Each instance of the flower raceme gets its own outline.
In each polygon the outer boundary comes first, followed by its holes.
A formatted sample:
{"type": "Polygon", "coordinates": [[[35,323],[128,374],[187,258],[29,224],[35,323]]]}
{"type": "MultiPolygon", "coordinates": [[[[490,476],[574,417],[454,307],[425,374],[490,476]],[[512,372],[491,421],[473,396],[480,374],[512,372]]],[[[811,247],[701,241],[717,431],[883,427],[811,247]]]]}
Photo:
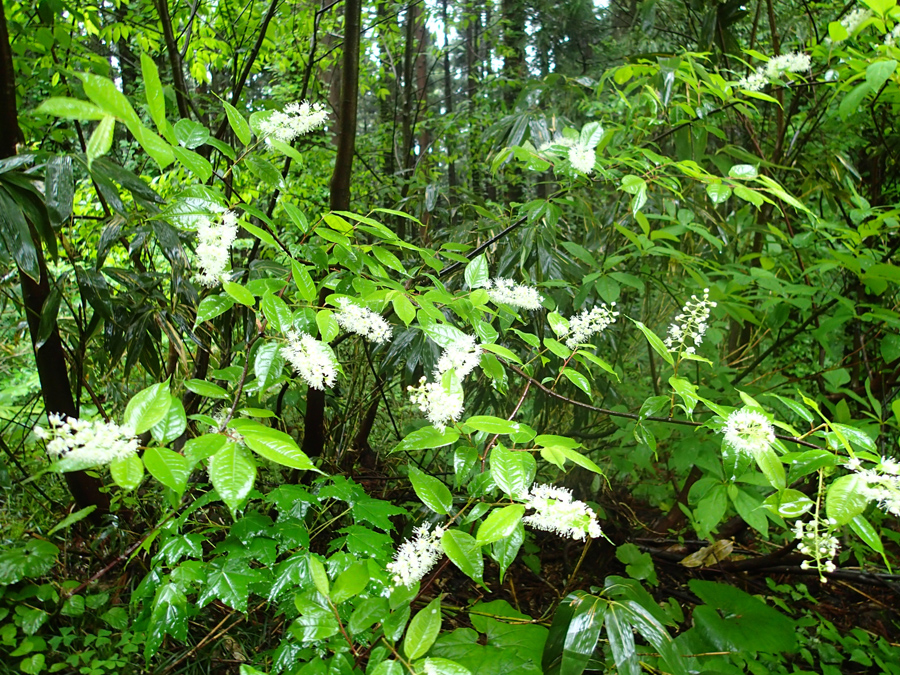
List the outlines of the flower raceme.
{"type": "Polygon", "coordinates": [[[93,421],[70,417],[66,418],[52,412],[49,416],[49,428],[35,427],[34,432],[38,438],[47,441],[46,450],[52,457],[63,461],[63,469],[74,470],[105,465],[135,455],[138,450],[138,441],[130,429],[113,423],[100,420],[93,421]]]}
{"type": "Polygon", "coordinates": [[[320,103],[311,104],[307,101],[290,103],[283,112],[276,111],[258,125],[263,135],[272,137],[281,142],[289,143],[299,136],[304,135],[324,124],[328,115],[324,106],[320,103]]]}
{"type": "Polygon", "coordinates": [[[543,298],[535,287],[516,283],[512,279],[498,278],[487,282],[487,290],[490,300],[496,304],[504,304],[517,309],[530,310],[540,309],[543,298]]]}
{"type": "Polygon", "coordinates": [[[473,336],[464,335],[445,347],[438,361],[435,372],[435,379],[439,378],[443,373],[453,369],[460,380],[467,376],[479,364],[482,354],[482,348],[477,345],[473,336]]]}
{"type": "Polygon", "coordinates": [[[341,310],[336,314],[335,318],[340,327],[346,331],[360,335],[367,339],[377,343],[385,343],[391,340],[392,328],[380,315],[366,308],[360,306],[343,297],[339,302],[341,310]]]}
{"type": "Polygon", "coordinates": [[[847,464],[852,468],[864,479],[865,485],[861,492],[868,500],[877,502],[879,508],[896,516],[900,516],[900,462],[892,458],[882,457],[880,462],[876,467],[867,469],[860,468],[859,460],[851,460],[853,465],[847,464]]]}
{"type": "Polygon", "coordinates": [[[569,349],[574,349],[580,344],[586,343],[594,335],[602,332],[610,325],[616,322],[619,313],[613,309],[617,304],[613,301],[609,306],[602,304],[598,307],[594,307],[590,311],[586,310],[577,315],[570,318],[568,322],[568,328],[563,336],[567,336],[566,345],[569,349]]]}
{"type": "Polygon", "coordinates": [[[408,390],[411,402],[417,406],[435,428],[443,432],[447,425],[460,419],[464,408],[462,390],[452,391],[444,385],[442,381],[432,382],[426,382],[424,375],[420,380],[418,387],[409,386],[408,390]]]}
{"type": "Polygon", "coordinates": [[[431,531],[429,524],[423,524],[413,530],[413,537],[404,541],[396,552],[393,561],[387,565],[387,570],[392,576],[393,583],[397,586],[409,587],[422,579],[435,565],[443,554],[440,542],[445,530],[438,525],[431,531]]]}
{"type": "Polygon", "coordinates": [[[725,442],[734,449],[742,453],[753,454],[758,451],[767,449],[775,440],[774,427],[764,414],[756,410],[744,408],[733,412],[726,418],[724,430],[725,442]]]}
{"type": "Polygon", "coordinates": [[[742,89],[754,92],[759,91],[771,81],[781,78],[785,72],[801,73],[809,71],[811,64],[811,59],[809,55],[801,52],[791,52],[773,57],[763,66],[758,67],[755,71],[746,76],[739,81],[737,86],[742,89]]]}
{"type": "Polygon", "coordinates": [[[333,386],[336,378],[337,370],[336,361],[333,352],[329,346],[307,334],[291,330],[288,334],[288,343],[281,349],[281,353],[291,364],[294,369],[307,384],[314,389],[323,390],[327,386],[333,386]]]}
{"type": "Polygon", "coordinates": [[[594,511],[582,501],[574,500],[571,491],[565,488],[555,487],[543,484],[533,485],[526,497],[525,507],[536,512],[523,518],[523,523],[536,529],[553,532],[561,536],[583,541],[587,536],[594,538],[602,536],[602,531],[594,511]]]}
{"type": "Polygon", "coordinates": [[[220,284],[227,268],[229,260],[230,250],[238,232],[237,217],[233,211],[226,211],[222,216],[219,222],[215,223],[207,219],[203,219],[197,227],[198,244],[196,248],[196,253],[201,270],[196,277],[199,282],[207,287],[214,287],[220,284]]]}
{"type": "Polygon", "coordinates": [[[696,353],[696,349],[702,342],[707,329],[711,309],[716,306],[715,302],[709,301],[709,288],[703,290],[702,299],[694,295],[687,301],[668,329],[668,334],[664,342],[669,351],[692,355],[696,353]]]}

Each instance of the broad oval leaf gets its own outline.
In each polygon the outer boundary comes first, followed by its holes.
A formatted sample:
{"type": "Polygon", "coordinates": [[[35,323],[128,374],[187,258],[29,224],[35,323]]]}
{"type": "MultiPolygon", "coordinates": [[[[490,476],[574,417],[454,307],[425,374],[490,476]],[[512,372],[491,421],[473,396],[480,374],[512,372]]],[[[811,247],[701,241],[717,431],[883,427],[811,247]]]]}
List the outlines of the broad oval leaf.
{"type": "Polygon", "coordinates": [[[441,612],[441,601],[440,596],[433,600],[413,617],[407,629],[403,644],[403,650],[409,660],[414,660],[420,658],[429,650],[434,643],[440,631],[442,621],[441,612]]]}
{"type": "Polygon", "coordinates": [[[254,485],[256,474],[256,466],[252,459],[241,446],[236,443],[230,441],[209,459],[209,476],[213,486],[219,495],[233,513],[238,509],[254,485]]]}

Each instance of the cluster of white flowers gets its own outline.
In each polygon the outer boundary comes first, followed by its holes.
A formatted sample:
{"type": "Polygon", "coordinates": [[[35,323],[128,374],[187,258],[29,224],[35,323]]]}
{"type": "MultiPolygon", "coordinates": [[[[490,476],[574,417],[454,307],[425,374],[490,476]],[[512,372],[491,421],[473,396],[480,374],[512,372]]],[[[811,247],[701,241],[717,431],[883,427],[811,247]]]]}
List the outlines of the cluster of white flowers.
{"type": "Polygon", "coordinates": [[[366,308],[360,306],[343,297],[340,301],[340,311],[336,314],[335,318],[340,327],[347,331],[360,335],[376,343],[384,343],[390,341],[392,334],[392,328],[380,315],[366,308]]]}
{"type": "Polygon", "coordinates": [[[896,516],[900,516],[900,462],[892,458],[882,457],[880,462],[875,468],[867,469],[861,468],[859,460],[848,462],[848,466],[854,470],[864,479],[865,483],[862,493],[868,500],[877,502],[880,508],[896,516]]]}
{"type": "Polygon", "coordinates": [[[329,114],[321,103],[310,104],[307,100],[299,103],[290,103],[283,112],[276,111],[260,123],[260,131],[266,136],[271,136],[280,141],[288,143],[297,137],[305,134],[324,124],[329,114]]]}
{"type": "Polygon", "coordinates": [[[465,335],[444,348],[435,370],[435,379],[439,378],[443,373],[453,369],[461,381],[466,376],[479,364],[482,354],[482,348],[477,345],[473,336],[465,335]]]}
{"type": "Polygon", "coordinates": [[[322,390],[327,386],[333,386],[337,372],[336,360],[333,352],[329,346],[308,334],[290,330],[288,334],[288,342],[281,350],[281,354],[290,362],[294,369],[309,386],[315,389],[322,390]]]}
{"type": "Polygon", "coordinates": [[[201,271],[195,278],[206,287],[214,287],[221,283],[229,261],[230,249],[238,233],[237,218],[233,211],[226,211],[218,222],[214,223],[207,219],[203,219],[198,222],[197,229],[198,242],[196,253],[201,271]]]}
{"type": "Polygon", "coordinates": [[[515,308],[527,310],[536,310],[541,308],[542,297],[535,287],[515,283],[512,279],[498,278],[493,280],[489,280],[486,287],[490,300],[496,304],[505,304],[515,308]]]}
{"type": "Polygon", "coordinates": [[[596,161],[596,157],[595,150],[584,146],[579,143],[569,149],[568,154],[569,161],[574,169],[580,172],[588,175],[593,172],[596,161]]]}
{"type": "Polygon", "coordinates": [[[811,66],[811,57],[803,52],[791,52],[771,58],[765,65],[758,68],[753,72],[741,79],[738,83],[739,88],[751,91],[759,91],[770,81],[780,78],[786,72],[800,73],[808,71],[811,66]]]}
{"type": "Polygon", "coordinates": [[[586,343],[592,336],[603,331],[610,325],[616,322],[620,312],[613,310],[617,303],[613,302],[608,306],[604,303],[598,307],[594,307],[590,311],[586,310],[577,315],[570,317],[568,321],[569,325],[567,332],[563,334],[567,336],[566,345],[569,349],[574,349],[580,344],[586,343]]]}
{"type": "MultiPolygon", "coordinates": [[[[845,28],[850,36],[855,32],[864,21],[871,17],[872,13],[869,9],[855,9],[844,16],[840,21],[841,25],[845,28]]],[[[830,38],[826,38],[826,42],[830,42],[830,38]]]]}
{"type": "Polygon", "coordinates": [[[756,410],[745,408],[731,412],[727,419],[723,430],[725,441],[728,445],[740,452],[751,454],[768,447],[775,441],[774,427],[764,414],[756,410]]]}
{"type": "Polygon", "coordinates": [[[895,46],[898,38],[900,38],[900,23],[895,24],[890,33],[886,34],[884,38],[884,44],[889,47],[895,46]]]}
{"type": "Polygon", "coordinates": [[[435,565],[444,553],[439,543],[445,531],[440,525],[431,530],[429,524],[423,524],[413,530],[413,538],[405,540],[396,552],[393,561],[387,565],[386,569],[392,576],[393,581],[396,586],[409,587],[422,579],[435,565]]]}
{"type": "Polygon", "coordinates": [[[461,389],[458,393],[450,391],[444,387],[441,381],[427,383],[425,377],[421,377],[418,387],[409,386],[408,390],[411,402],[421,410],[432,425],[442,432],[448,423],[458,421],[464,409],[464,403],[461,389]]]}
{"type": "Polygon", "coordinates": [[[575,540],[585,540],[587,535],[594,539],[603,535],[594,510],[581,501],[573,499],[571,491],[567,489],[541,484],[533,485],[526,497],[526,508],[535,510],[534,514],[524,517],[523,523],[540,530],[554,532],[563,537],[569,537],[575,540]]]}
{"type": "Polygon", "coordinates": [[[569,162],[574,169],[580,172],[588,175],[593,172],[596,161],[596,154],[595,149],[584,145],[577,139],[571,138],[564,136],[558,136],[552,140],[544,143],[538,148],[538,152],[543,153],[554,150],[554,146],[561,146],[568,149],[567,157],[569,162]]]}
{"type": "Polygon", "coordinates": [[[67,471],[104,465],[134,455],[138,450],[138,441],[132,430],[113,423],[100,420],[93,421],[70,417],[66,419],[52,412],[48,417],[50,428],[34,427],[34,434],[40,439],[47,441],[46,449],[53,458],[64,460],[67,471]]]}
{"type": "Polygon", "coordinates": [[[703,298],[698,298],[695,294],[683,307],[681,313],[674,318],[674,322],[669,327],[667,336],[664,342],[666,346],[670,351],[679,353],[683,351],[687,354],[695,354],[697,346],[701,344],[708,326],[707,322],[712,308],[716,306],[715,302],[709,301],[709,288],[703,290],[703,298]],[[693,344],[687,345],[688,340],[693,344]]]}
{"type": "MultiPolygon", "coordinates": [[[[838,539],[832,534],[832,529],[837,523],[831,518],[825,524],[816,519],[808,522],[797,521],[794,527],[795,538],[799,540],[798,549],[801,553],[813,559],[817,568],[821,572],[833,572],[836,568],[832,559],[836,556],[840,546],[838,539]]],[[[801,563],[801,569],[809,569],[813,566],[808,560],[801,563]]]]}

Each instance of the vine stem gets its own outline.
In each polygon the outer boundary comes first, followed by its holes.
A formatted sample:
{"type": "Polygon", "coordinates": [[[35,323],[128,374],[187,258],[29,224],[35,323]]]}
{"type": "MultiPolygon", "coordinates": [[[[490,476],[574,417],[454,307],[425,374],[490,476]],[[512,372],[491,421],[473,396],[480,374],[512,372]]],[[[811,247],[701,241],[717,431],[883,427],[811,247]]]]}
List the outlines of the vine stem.
{"type": "MultiPolygon", "coordinates": [[[[650,421],[694,427],[704,427],[705,423],[688,420],[650,416],[643,417],[637,414],[612,410],[583,403],[574,399],[569,398],[552,390],[530,376],[522,370],[511,363],[507,362],[508,367],[519,375],[533,384],[546,394],[575,406],[580,407],[610,416],[634,420],[640,422],[650,421]]],[[[776,434],[776,438],[810,448],[824,450],[826,449],[797,437],[776,434]]]]}

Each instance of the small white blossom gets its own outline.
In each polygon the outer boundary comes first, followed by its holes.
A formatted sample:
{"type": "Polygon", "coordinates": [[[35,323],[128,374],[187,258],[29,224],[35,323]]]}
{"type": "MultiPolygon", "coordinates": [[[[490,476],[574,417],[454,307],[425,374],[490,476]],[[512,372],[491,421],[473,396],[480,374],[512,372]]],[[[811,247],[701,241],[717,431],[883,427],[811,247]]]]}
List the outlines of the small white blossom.
{"type": "Polygon", "coordinates": [[[433,531],[428,524],[423,524],[413,530],[413,539],[408,539],[403,542],[396,552],[393,561],[387,565],[387,570],[392,576],[393,581],[396,586],[409,587],[422,579],[436,564],[443,554],[440,542],[445,530],[438,525],[433,531]]]}
{"type": "Polygon", "coordinates": [[[616,303],[612,302],[608,307],[605,303],[593,308],[590,311],[586,310],[577,315],[570,317],[568,331],[563,335],[567,336],[566,345],[569,349],[574,349],[580,344],[586,343],[594,335],[603,331],[610,325],[616,322],[619,312],[614,310],[616,303]]]}
{"type": "Polygon", "coordinates": [[[443,373],[453,369],[461,381],[466,376],[479,364],[482,354],[482,348],[477,345],[473,336],[465,335],[445,347],[438,361],[435,372],[435,379],[439,378],[443,373]]]}
{"type": "Polygon", "coordinates": [[[588,175],[593,172],[596,159],[595,149],[583,146],[580,143],[570,148],[568,152],[568,158],[573,168],[580,172],[588,175]]]}
{"type": "Polygon", "coordinates": [[[536,310],[541,308],[542,297],[535,287],[519,284],[509,279],[497,278],[488,282],[487,291],[491,301],[497,304],[505,304],[515,308],[527,310],[536,310]]]}
{"type": "Polygon", "coordinates": [[[360,335],[376,343],[384,343],[390,341],[392,333],[392,328],[380,315],[366,308],[360,306],[343,297],[339,302],[341,307],[335,318],[340,327],[347,331],[360,335]]]}
{"type": "Polygon", "coordinates": [[[198,243],[196,253],[201,272],[196,275],[196,279],[205,286],[214,287],[221,283],[229,262],[230,250],[238,231],[236,215],[231,211],[226,211],[222,216],[220,221],[215,224],[208,219],[204,218],[198,221],[197,226],[198,243]]]}
{"type": "Polygon", "coordinates": [[[50,428],[35,427],[34,432],[37,437],[47,441],[47,451],[55,459],[61,460],[57,468],[64,471],[71,471],[104,465],[136,454],[138,450],[138,441],[132,430],[114,423],[101,420],[87,420],[70,417],[64,419],[58,414],[52,413],[48,416],[50,428]]]}
{"type": "MultiPolygon", "coordinates": [[[[841,25],[845,28],[850,36],[852,36],[862,23],[868,19],[872,14],[870,10],[864,9],[855,9],[844,16],[840,21],[841,25]]],[[[826,38],[826,42],[830,42],[830,39],[826,38]]]]}
{"type": "Polygon", "coordinates": [[[791,52],[771,58],[765,67],[765,74],[770,79],[777,79],[785,72],[789,72],[798,73],[808,71],[811,66],[811,59],[809,55],[801,52],[791,52]]]}
{"type": "Polygon", "coordinates": [[[426,383],[426,378],[422,376],[418,387],[408,387],[411,402],[421,410],[434,427],[441,431],[445,429],[448,423],[458,421],[464,409],[462,392],[452,392],[445,388],[441,382],[426,383]]]}
{"type": "Polygon", "coordinates": [[[260,123],[260,130],[265,137],[270,135],[282,142],[289,143],[297,137],[305,134],[323,125],[329,115],[321,103],[310,104],[307,100],[299,103],[290,103],[283,112],[276,111],[260,123]]]}
{"type": "Polygon", "coordinates": [[[593,538],[602,537],[602,531],[594,511],[585,502],[573,499],[570,489],[541,485],[533,485],[525,497],[527,509],[534,509],[535,513],[523,518],[523,523],[536,529],[553,532],[563,537],[567,537],[577,540],[585,540],[586,536],[593,538]]]}
{"type": "Polygon", "coordinates": [[[740,452],[751,454],[769,447],[775,440],[774,428],[766,416],[757,410],[745,408],[731,412],[726,420],[724,430],[725,442],[734,449],[740,452]]]}
{"type": "Polygon", "coordinates": [[[889,34],[885,35],[884,40],[884,45],[891,47],[895,46],[898,38],[900,38],[900,23],[896,23],[889,34]]]}
{"type": "MultiPolygon", "coordinates": [[[[840,547],[839,541],[833,534],[834,522],[822,522],[815,518],[809,522],[797,521],[794,527],[795,538],[799,540],[798,548],[799,552],[812,558],[820,574],[833,572],[836,568],[832,559],[837,555],[840,547]]],[[[803,561],[801,569],[810,569],[813,565],[808,561],[803,561]]]]}
{"type": "Polygon", "coordinates": [[[701,344],[708,326],[708,321],[711,309],[716,306],[715,302],[709,301],[709,289],[704,289],[702,299],[693,294],[691,298],[683,307],[681,313],[675,316],[673,323],[669,326],[668,333],[664,343],[671,352],[694,354],[697,346],[701,344]]]}
{"type": "Polygon", "coordinates": [[[848,468],[854,469],[864,480],[864,486],[861,491],[865,498],[878,504],[879,508],[896,516],[900,516],[900,464],[894,458],[882,457],[880,463],[871,469],[860,469],[858,459],[855,466],[851,466],[851,462],[847,463],[848,468]]]}
{"type": "Polygon", "coordinates": [[[741,89],[755,92],[761,90],[768,82],[768,80],[762,71],[759,69],[744,77],[739,81],[737,86],[741,89]]]}
{"type": "Polygon", "coordinates": [[[288,334],[288,344],[281,348],[281,354],[290,362],[294,369],[307,384],[314,389],[323,390],[327,386],[333,386],[337,372],[336,361],[333,352],[329,346],[307,334],[291,330],[288,334]]]}

